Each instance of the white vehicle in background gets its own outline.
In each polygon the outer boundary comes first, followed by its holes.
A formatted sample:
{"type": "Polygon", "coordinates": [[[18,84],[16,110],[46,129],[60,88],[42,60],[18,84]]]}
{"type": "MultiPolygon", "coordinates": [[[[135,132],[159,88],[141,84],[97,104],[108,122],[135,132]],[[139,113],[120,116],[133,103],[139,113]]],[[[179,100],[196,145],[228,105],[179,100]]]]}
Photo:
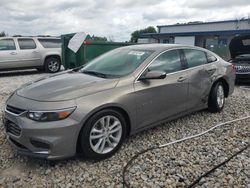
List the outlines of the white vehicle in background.
{"type": "Polygon", "coordinates": [[[0,70],[14,70],[35,68],[40,71],[44,71],[52,73],[58,72],[61,67],[61,39],[56,37],[0,37],[0,70]]]}

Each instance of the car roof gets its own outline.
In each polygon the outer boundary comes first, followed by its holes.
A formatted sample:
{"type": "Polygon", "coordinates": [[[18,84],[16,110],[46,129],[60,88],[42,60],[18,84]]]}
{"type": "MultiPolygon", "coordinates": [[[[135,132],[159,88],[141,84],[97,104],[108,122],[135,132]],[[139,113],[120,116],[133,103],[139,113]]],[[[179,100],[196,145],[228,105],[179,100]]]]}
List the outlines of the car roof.
{"type": "Polygon", "coordinates": [[[158,51],[162,51],[170,49],[181,48],[193,48],[200,49],[200,48],[193,46],[184,45],[180,44],[164,44],[156,43],[154,44],[144,44],[132,45],[124,47],[122,47],[126,49],[141,50],[145,50],[158,51]]]}

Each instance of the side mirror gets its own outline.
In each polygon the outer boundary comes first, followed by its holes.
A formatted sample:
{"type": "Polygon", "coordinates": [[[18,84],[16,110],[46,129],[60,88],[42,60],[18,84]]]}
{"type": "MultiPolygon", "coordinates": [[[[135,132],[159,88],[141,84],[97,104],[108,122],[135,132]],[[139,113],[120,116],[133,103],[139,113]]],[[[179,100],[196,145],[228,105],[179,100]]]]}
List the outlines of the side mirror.
{"type": "Polygon", "coordinates": [[[139,79],[139,80],[143,80],[158,79],[162,79],[166,78],[166,73],[162,71],[148,71],[148,72],[142,75],[139,79]]]}

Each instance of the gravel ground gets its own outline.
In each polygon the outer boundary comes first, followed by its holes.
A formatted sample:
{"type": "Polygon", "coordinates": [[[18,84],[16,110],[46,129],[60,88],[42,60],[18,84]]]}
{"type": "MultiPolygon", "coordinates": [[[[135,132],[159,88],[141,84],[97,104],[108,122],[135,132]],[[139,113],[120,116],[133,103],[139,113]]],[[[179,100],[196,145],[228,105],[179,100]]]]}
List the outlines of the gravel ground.
{"type": "MultiPolygon", "coordinates": [[[[160,125],[154,128],[140,133],[129,138],[123,145],[120,151],[111,158],[98,162],[85,161],[78,157],[62,161],[58,161],[54,164],[49,163],[48,161],[36,159],[18,155],[11,148],[7,142],[3,132],[2,120],[0,123],[0,187],[111,187],[122,187],[122,169],[131,157],[138,152],[153,145],[162,144],[191,135],[196,134],[209,128],[220,122],[224,122],[230,120],[240,117],[250,115],[250,90],[237,86],[233,95],[226,100],[226,104],[224,109],[221,113],[213,114],[206,111],[200,111],[171,122],[160,125]]],[[[246,145],[250,142],[250,119],[227,125],[216,129],[203,136],[164,148],[150,151],[140,156],[127,171],[126,179],[132,187],[186,187],[196,179],[200,175],[225,159],[246,145]]],[[[250,187],[250,149],[248,149],[214,172],[207,177],[202,179],[196,187],[250,187]]],[[[2,75],[5,77],[0,77],[0,108],[2,108],[5,101],[10,93],[23,84],[46,74],[38,74],[34,71],[29,72],[19,72],[13,75],[9,73],[2,75]]]]}

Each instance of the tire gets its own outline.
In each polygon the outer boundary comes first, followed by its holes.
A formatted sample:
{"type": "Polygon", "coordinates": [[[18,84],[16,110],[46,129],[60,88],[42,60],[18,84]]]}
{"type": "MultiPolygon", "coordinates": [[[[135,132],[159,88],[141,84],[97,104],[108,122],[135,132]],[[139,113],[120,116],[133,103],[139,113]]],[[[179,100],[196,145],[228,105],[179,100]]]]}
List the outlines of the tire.
{"type": "Polygon", "coordinates": [[[208,110],[213,113],[222,111],[223,108],[225,103],[225,99],[224,88],[223,84],[221,82],[217,82],[212,88],[210,92],[210,94],[208,104],[208,110]]]}
{"type": "Polygon", "coordinates": [[[46,57],[45,64],[45,68],[46,72],[51,73],[55,73],[59,71],[60,71],[61,67],[61,62],[59,58],[55,57],[48,57],[47,59],[46,57]]]}
{"type": "Polygon", "coordinates": [[[89,119],[82,129],[80,133],[80,137],[79,141],[81,151],[84,157],[91,160],[102,160],[111,157],[115,153],[116,153],[121,146],[125,138],[126,132],[126,122],[124,118],[120,112],[111,109],[107,109],[96,113],[89,119]],[[106,123],[109,122],[109,124],[106,123]]]}

